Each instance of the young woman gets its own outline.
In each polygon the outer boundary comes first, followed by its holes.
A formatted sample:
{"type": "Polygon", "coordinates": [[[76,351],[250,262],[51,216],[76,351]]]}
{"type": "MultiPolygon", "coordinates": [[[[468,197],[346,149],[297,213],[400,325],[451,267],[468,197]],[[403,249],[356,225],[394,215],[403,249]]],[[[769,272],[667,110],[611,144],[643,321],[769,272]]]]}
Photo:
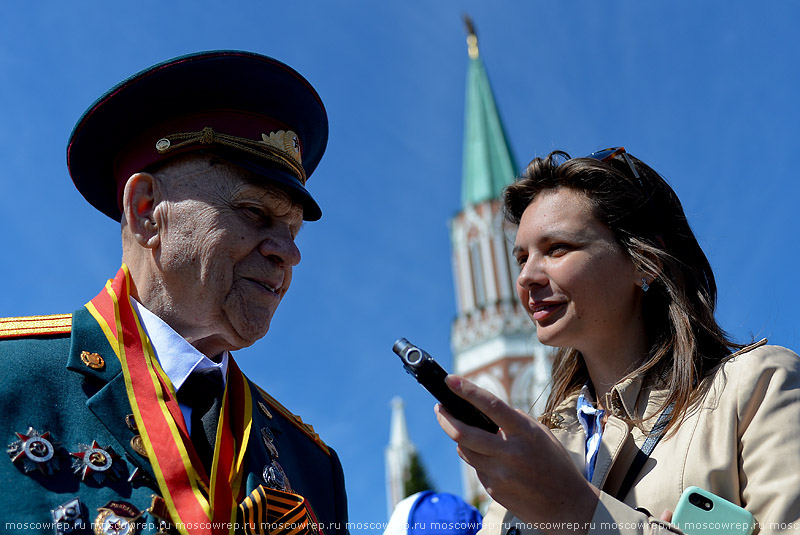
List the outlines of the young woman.
{"type": "Polygon", "coordinates": [[[753,512],[762,534],[800,530],[800,360],[788,349],[756,343],[745,347],[731,342],[715,320],[716,289],[713,272],[688,223],[675,192],[655,171],[618,147],[575,159],[560,151],[532,161],[520,179],[506,189],[504,201],[508,220],[519,225],[513,252],[521,269],[516,288],[542,343],[559,348],[553,366],[552,389],[545,414],[537,421],[457,376],[448,377],[450,388],[488,414],[501,428],[496,435],[465,425],[437,406],[438,423],[458,445],[458,454],[473,467],[493,500],[481,533],[509,535],[529,533],[680,533],[667,523],[685,487],[698,486],[753,512]]]}

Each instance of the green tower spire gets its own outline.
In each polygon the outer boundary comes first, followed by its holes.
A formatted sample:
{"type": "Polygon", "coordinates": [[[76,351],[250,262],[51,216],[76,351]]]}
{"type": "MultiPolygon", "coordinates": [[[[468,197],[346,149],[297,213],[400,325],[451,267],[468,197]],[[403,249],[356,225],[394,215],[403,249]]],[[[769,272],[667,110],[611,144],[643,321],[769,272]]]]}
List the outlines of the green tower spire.
{"type": "Polygon", "coordinates": [[[507,140],[483,63],[478,52],[477,37],[471,20],[464,16],[468,34],[467,41],[470,60],[467,77],[463,155],[462,194],[462,208],[499,197],[504,187],[513,182],[518,169],[512,150],[507,140]]]}

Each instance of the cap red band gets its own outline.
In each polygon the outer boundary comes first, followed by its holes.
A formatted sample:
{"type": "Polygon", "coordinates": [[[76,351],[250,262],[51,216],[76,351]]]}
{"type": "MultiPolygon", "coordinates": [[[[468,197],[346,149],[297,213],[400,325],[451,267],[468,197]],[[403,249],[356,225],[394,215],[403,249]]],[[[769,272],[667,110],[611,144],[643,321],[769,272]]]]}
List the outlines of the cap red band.
{"type": "MultiPolygon", "coordinates": [[[[121,151],[114,163],[114,176],[117,186],[117,201],[121,211],[124,188],[127,181],[133,174],[147,170],[152,166],[179,154],[198,150],[198,145],[191,145],[161,154],[156,148],[157,141],[171,134],[199,131],[206,127],[211,127],[217,132],[253,140],[260,140],[263,134],[288,129],[288,127],[272,118],[260,115],[233,110],[211,110],[180,117],[162,122],[139,135],[121,151]]],[[[302,140],[300,140],[300,153],[302,158],[302,140]]]]}

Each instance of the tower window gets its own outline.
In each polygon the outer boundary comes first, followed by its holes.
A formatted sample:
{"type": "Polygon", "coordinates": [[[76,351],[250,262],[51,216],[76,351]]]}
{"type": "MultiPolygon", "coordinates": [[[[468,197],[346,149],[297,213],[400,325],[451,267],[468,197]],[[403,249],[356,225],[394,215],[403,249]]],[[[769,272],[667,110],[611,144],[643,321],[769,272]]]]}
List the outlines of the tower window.
{"type": "Polygon", "coordinates": [[[483,308],[486,303],[486,295],[484,281],[484,275],[480,251],[479,243],[474,242],[469,245],[471,269],[473,278],[473,285],[476,304],[476,308],[483,308]]]}

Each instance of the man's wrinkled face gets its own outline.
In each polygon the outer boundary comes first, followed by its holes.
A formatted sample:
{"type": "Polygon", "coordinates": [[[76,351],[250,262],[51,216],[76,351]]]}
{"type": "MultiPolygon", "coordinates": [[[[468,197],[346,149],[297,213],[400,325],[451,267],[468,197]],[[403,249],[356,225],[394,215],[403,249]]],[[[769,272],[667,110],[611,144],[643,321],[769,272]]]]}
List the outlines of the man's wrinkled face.
{"type": "Polygon", "coordinates": [[[262,183],[246,170],[212,158],[198,161],[188,161],[159,179],[163,183],[166,199],[156,207],[155,216],[161,228],[160,243],[156,258],[164,287],[161,293],[166,301],[160,315],[179,333],[185,325],[206,327],[207,340],[188,340],[199,349],[206,346],[234,349],[249,346],[267,333],[273,315],[291,282],[292,268],[300,262],[300,253],[294,241],[303,223],[303,209],[283,191],[262,183]]]}

